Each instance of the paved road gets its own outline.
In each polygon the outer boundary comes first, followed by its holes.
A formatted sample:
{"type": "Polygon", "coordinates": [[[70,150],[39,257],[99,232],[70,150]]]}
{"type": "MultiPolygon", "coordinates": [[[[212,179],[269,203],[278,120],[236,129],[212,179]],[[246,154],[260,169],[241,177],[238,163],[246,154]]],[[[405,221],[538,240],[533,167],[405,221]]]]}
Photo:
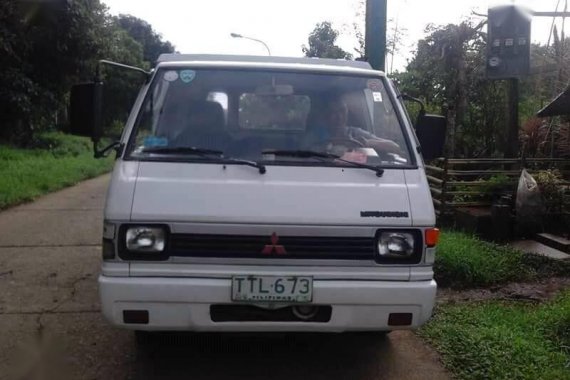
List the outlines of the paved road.
{"type": "Polygon", "coordinates": [[[35,202],[0,213],[0,379],[177,379],[328,379],[446,379],[447,375],[431,350],[427,349],[415,335],[409,332],[394,332],[384,339],[375,336],[335,335],[250,336],[184,335],[168,336],[148,348],[137,348],[132,332],[110,328],[100,316],[96,280],[99,263],[103,204],[108,175],[47,196],[35,202]]]}

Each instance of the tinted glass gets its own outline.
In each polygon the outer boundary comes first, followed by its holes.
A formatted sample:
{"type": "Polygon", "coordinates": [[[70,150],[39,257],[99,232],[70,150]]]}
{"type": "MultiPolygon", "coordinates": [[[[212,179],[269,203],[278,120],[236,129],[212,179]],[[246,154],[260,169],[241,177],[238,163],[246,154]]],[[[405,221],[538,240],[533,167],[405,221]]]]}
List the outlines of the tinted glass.
{"type": "MultiPolygon", "coordinates": [[[[379,165],[404,165],[410,162],[410,155],[402,129],[382,79],[376,77],[245,70],[209,70],[178,69],[158,71],[144,103],[129,148],[131,157],[150,157],[159,159],[164,155],[148,151],[155,147],[176,148],[189,147],[222,151],[225,157],[262,161],[268,164],[274,162],[295,164],[300,161],[320,162],[313,158],[268,154],[269,150],[307,150],[334,154],[351,161],[379,165]]],[[[196,157],[196,159],[211,159],[211,157],[196,157]]]]}

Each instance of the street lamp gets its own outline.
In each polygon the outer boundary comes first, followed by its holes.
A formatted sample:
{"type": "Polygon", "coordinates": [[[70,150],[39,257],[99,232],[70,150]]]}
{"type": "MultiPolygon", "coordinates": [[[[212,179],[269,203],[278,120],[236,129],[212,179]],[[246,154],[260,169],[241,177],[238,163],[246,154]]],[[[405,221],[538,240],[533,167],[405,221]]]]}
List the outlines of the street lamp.
{"type": "Polygon", "coordinates": [[[239,38],[251,40],[262,44],[265,48],[267,51],[269,56],[271,56],[271,52],[267,44],[261,40],[245,36],[242,35],[237,33],[230,33],[231,37],[235,38],[239,38]]]}

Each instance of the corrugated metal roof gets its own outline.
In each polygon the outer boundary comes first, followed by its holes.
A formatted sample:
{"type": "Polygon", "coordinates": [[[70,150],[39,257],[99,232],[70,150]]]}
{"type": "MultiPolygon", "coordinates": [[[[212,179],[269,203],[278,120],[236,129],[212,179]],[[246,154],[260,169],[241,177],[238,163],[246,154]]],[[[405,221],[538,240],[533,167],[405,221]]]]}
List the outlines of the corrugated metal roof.
{"type": "Polygon", "coordinates": [[[540,117],[548,117],[566,115],[570,115],[570,86],[549,104],[541,110],[536,114],[540,117]]]}

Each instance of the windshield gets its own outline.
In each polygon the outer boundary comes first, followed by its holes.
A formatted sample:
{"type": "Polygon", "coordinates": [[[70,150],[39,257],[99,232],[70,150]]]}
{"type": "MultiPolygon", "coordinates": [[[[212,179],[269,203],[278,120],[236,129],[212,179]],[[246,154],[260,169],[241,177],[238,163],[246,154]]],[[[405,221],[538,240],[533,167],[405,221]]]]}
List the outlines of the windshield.
{"type": "MultiPolygon", "coordinates": [[[[382,79],[375,77],[272,71],[196,69],[177,68],[159,70],[145,100],[129,144],[128,153],[131,158],[169,159],[185,155],[197,160],[212,160],[228,158],[275,164],[312,163],[316,165],[324,165],[332,163],[305,152],[325,153],[352,162],[371,165],[405,165],[410,163],[410,156],[403,130],[382,79]],[[216,155],[197,154],[197,149],[222,152],[216,155]]],[[[341,160],[332,160],[336,164],[343,165],[341,160]]]]}

